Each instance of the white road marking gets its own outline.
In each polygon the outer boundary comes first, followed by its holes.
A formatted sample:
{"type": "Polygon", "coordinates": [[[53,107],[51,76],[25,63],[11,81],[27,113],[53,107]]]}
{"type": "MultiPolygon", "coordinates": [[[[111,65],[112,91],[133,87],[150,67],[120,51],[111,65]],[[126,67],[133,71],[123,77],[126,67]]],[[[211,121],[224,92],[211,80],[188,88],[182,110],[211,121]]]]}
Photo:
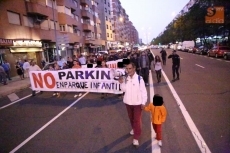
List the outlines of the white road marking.
{"type": "Polygon", "coordinates": [[[12,102],[19,99],[19,97],[14,93],[8,95],[7,96],[10,100],[12,102]]]}
{"type": "MultiPolygon", "coordinates": [[[[155,138],[156,134],[154,130],[153,129],[152,123],[150,120],[151,130],[151,139],[152,153],[161,153],[161,149],[158,144],[158,142],[155,138]]],[[[153,98],[154,94],[154,90],[153,83],[152,74],[150,71],[149,77],[149,81],[150,87],[149,85],[150,91],[150,100],[153,98]]]]}
{"type": "Polygon", "coordinates": [[[222,61],[221,59],[217,59],[217,60],[222,61]]]}
{"type": "MultiPolygon", "coordinates": [[[[0,110],[8,107],[23,100],[32,96],[32,94],[29,95],[24,97],[13,102],[8,104],[1,107],[0,106],[0,110]]],[[[38,91],[35,93],[39,93],[41,91],[38,91]]]]}
{"type": "Polygon", "coordinates": [[[196,142],[202,153],[211,153],[211,152],[205,142],[203,138],[197,128],[195,124],[190,116],[183,103],[179,97],[177,93],[170,82],[164,71],[162,69],[162,73],[172,93],[185,119],[192,134],[196,142]]]}
{"type": "Polygon", "coordinates": [[[182,58],[180,57],[180,59],[184,59],[182,58]]]}
{"type": "Polygon", "coordinates": [[[197,66],[202,68],[206,68],[202,66],[200,66],[202,65],[194,64],[197,66]]]}
{"type": "Polygon", "coordinates": [[[224,61],[229,63],[230,61],[224,61]]]}
{"type": "Polygon", "coordinates": [[[170,82],[164,71],[162,69],[162,73],[172,93],[182,113],[194,138],[198,146],[202,153],[211,153],[210,149],[209,149],[200,133],[197,128],[195,124],[187,111],[183,103],[179,97],[177,93],[170,82]]]}
{"type": "Polygon", "coordinates": [[[12,153],[13,153],[17,151],[18,150],[33,138],[48,126],[57,119],[63,114],[70,108],[74,105],[80,100],[88,94],[90,92],[87,92],[78,99],[71,104],[56,116],[48,122],[34,133],[20,144],[15,148],[11,151],[9,152],[12,153]]]}

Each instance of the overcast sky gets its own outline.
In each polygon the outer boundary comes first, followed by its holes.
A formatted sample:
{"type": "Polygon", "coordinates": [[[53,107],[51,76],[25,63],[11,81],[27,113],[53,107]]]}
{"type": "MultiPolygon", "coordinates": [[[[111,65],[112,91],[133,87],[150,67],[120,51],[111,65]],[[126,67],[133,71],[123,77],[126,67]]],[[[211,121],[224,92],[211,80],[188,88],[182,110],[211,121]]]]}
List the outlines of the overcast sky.
{"type": "Polygon", "coordinates": [[[142,39],[144,43],[149,42],[154,38],[158,36],[160,32],[162,32],[167,25],[173,20],[174,16],[178,14],[182,9],[189,1],[190,0],[120,0],[121,3],[126,12],[129,16],[130,21],[132,21],[134,26],[135,26],[139,33],[139,38],[141,38],[142,39]]]}

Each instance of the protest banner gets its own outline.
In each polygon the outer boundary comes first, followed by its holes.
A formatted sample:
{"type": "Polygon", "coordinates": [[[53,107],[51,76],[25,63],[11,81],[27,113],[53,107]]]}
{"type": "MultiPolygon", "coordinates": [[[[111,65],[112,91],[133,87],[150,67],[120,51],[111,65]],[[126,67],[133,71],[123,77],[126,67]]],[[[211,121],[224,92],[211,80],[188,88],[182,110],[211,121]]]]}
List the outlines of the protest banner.
{"type": "MultiPolygon", "coordinates": [[[[117,68],[117,64],[118,62],[122,62],[123,59],[118,59],[120,60],[112,61],[107,61],[106,64],[108,67],[109,68],[117,68]]],[[[82,68],[87,68],[87,65],[82,65],[82,68]]],[[[96,64],[93,64],[93,67],[96,67],[96,64]]]]}
{"type": "Polygon", "coordinates": [[[119,81],[115,80],[115,76],[120,76],[124,74],[124,70],[122,69],[99,68],[98,68],[82,68],[78,69],[69,69],[54,71],[32,71],[29,73],[30,77],[31,86],[32,90],[47,91],[55,91],[76,92],[89,92],[108,93],[121,94],[122,92],[120,89],[119,81]]]}

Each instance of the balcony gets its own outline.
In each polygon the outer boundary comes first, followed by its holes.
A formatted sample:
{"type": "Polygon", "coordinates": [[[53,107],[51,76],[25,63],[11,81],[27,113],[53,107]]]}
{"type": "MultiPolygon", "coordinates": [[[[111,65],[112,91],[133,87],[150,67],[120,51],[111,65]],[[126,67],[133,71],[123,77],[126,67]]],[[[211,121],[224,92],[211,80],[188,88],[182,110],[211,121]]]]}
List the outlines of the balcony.
{"type": "Polygon", "coordinates": [[[80,0],[80,3],[84,5],[88,5],[91,6],[91,1],[89,0],[80,0]]]}
{"type": "Polygon", "coordinates": [[[91,18],[92,20],[92,14],[87,10],[82,10],[81,12],[82,18],[85,18],[90,19],[91,18]]]}
{"type": "Polygon", "coordinates": [[[58,13],[58,16],[59,24],[68,24],[73,25],[71,24],[77,25],[76,22],[77,22],[76,19],[75,19],[68,15],[63,13],[58,13]]]}
{"type": "Polygon", "coordinates": [[[100,25],[101,21],[98,17],[95,17],[96,24],[97,23],[99,23],[100,25]]]}
{"type": "Polygon", "coordinates": [[[36,15],[44,17],[48,17],[49,15],[49,11],[47,7],[46,6],[46,5],[41,4],[33,2],[26,2],[26,5],[27,13],[32,15],[36,15]]]}
{"type": "Polygon", "coordinates": [[[75,18],[66,14],[62,13],[58,13],[58,19],[60,24],[68,24],[77,26],[81,25],[81,22],[75,18]]]}
{"type": "Polygon", "coordinates": [[[70,43],[74,43],[79,42],[77,43],[82,42],[82,37],[77,35],[76,33],[67,33],[68,37],[69,37],[70,43]]]}
{"type": "Polygon", "coordinates": [[[96,27],[96,31],[98,34],[102,32],[100,27],[96,27]]]}
{"type": "Polygon", "coordinates": [[[83,26],[83,31],[94,31],[94,27],[92,25],[85,23],[81,24],[83,25],[82,28],[83,26]]]}

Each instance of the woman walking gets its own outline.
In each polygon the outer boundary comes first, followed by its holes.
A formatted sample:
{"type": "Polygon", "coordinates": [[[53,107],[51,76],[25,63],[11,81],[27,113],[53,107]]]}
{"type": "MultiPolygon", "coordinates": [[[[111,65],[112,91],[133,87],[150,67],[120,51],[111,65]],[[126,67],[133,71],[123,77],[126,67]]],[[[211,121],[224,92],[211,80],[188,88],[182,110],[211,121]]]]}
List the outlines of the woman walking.
{"type": "Polygon", "coordinates": [[[16,65],[17,74],[20,76],[21,80],[23,80],[23,71],[21,67],[19,62],[17,62],[16,65]]]}
{"type": "MultiPolygon", "coordinates": [[[[74,64],[72,68],[73,69],[80,69],[81,67],[81,63],[78,61],[74,60],[73,63],[74,64]]],[[[75,94],[74,97],[75,98],[79,96],[80,98],[82,95],[82,93],[80,91],[79,94],[75,94]]]]}
{"type": "Polygon", "coordinates": [[[155,58],[155,62],[154,67],[156,72],[158,83],[162,82],[161,81],[161,72],[162,66],[160,57],[157,55],[155,58]]]}

